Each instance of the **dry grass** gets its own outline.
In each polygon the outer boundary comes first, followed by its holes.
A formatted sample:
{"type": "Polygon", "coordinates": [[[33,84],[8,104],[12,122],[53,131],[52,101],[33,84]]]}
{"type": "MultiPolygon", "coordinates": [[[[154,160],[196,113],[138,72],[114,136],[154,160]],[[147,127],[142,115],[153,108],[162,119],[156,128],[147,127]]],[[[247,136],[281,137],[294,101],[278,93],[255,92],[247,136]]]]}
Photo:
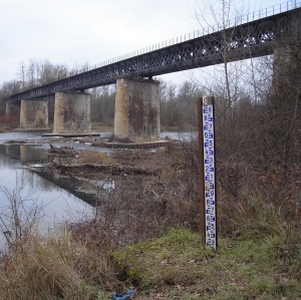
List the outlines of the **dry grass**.
{"type": "MultiPolygon", "coordinates": [[[[260,171],[241,159],[237,164],[218,160],[218,210],[219,230],[221,243],[218,252],[214,253],[199,247],[199,238],[183,229],[164,235],[168,228],[186,227],[194,230],[199,228],[199,187],[197,142],[183,143],[174,148],[154,154],[143,150],[123,152],[122,161],[146,170],[156,167],[162,171],[157,174],[145,172],[140,174],[124,172],[96,177],[98,181],[109,179],[115,184],[109,189],[99,186],[98,202],[99,206],[95,219],[85,223],[71,226],[71,235],[64,230],[58,237],[43,239],[36,235],[31,236],[24,240],[6,256],[2,258],[0,276],[0,299],[107,299],[103,291],[121,291],[125,285],[132,284],[144,291],[136,299],[169,299],[176,296],[185,299],[276,299],[283,297],[294,299],[300,295],[297,287],[301,277],[300,248],[301,235],[300,200],[301,190],[299,169],[296,165],[266,164],[260,171]],[[117,249],[121,249],[112,255],[118,266],[115,270],[107,259],[107,254],[117,249]],[[163,238],[149,243],[144,241],[159,236],[163,238]],[[135,243],[143,243],[129,248],[120,248],[135,243]],[[117,280],[116,273],[121,276],[117,280]],[[157,296],[161,291],[163,296],[157,296]]],[[[116,158],[92,151],[82,153],[80,159],[88,163],[104,163],[109,164],[122,163],[116,158]]]]}
{"type": "Polygon", "coordinates": [[[67,231],[62,231],[57,237],[51,236],[46,238],[42,238],[38,235],[31,236],[16,248],[12,249],[8,254],[3,256],[1,260],[0,275],[0,299],[14,300],[15,299],[96,299],[107,286],[109,277],[112,284],[114,281],[114,272],[107,262],[105,253],[101,253],[101,249],[91,249],[80,243],[72,241],[67,231]]]}
{"type": "Polygon", "coordinates": [[[96,151],[86,150],[85,151],[81,151],[79,154],[78,160],[82,162],[83,163],[96,163],[94,164],[103,163],[113,163],[113,160],[111,156],[106,153],[96,151]]]}

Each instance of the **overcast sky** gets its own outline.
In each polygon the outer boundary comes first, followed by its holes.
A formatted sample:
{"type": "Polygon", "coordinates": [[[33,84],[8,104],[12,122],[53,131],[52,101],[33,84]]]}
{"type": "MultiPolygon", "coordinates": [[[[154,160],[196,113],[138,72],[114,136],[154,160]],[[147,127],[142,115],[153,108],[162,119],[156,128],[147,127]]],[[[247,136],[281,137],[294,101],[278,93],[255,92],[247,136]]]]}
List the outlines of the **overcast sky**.
{"type": "MultiPolygon", "coordinates": [[[[202,26],[207,26],[204,22],[200,24],[195,17],[196,7],[204,8],[204,2],[210,2],[214,4],[221,2],[220,0],[44,0],[0,0],[0,84],[4,82],[17,79],[17,73],[21,62],[27,63],[32,59],[40,61],[48,60],[53,64],[63,64],[71,68],[86,64],[93,65],[124,54],[197,30],[202,26]]],[[[252,11],[279,4],[285,2],[280,0],[231,0],[232,5],[239,9],[244,6],[245,12],[252,11]]],[[[185,80],[185,74],[181,72],[165,78],[172,81],[185,80]]],[[[212,24],[209,14],[206,14],[207,21],[212,24]]]]}

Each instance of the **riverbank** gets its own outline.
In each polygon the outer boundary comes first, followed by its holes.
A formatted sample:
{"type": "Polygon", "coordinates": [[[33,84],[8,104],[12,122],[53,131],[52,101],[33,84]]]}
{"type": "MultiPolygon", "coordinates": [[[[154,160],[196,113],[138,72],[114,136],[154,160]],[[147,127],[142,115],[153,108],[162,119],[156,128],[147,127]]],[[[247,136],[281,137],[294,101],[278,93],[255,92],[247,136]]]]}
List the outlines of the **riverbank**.
{"type": "Polygon", "coordinates": [[[53,146],[47,150],[47,163],[35,167],[35,164],[27,166],[33,171],[62,187],[67,189],[74,194],[93,206],[99,205],[99,198],[102,198],[107,192],[108,181],[111,190],[114,185],[114,191],[121,188],[125,182],[146,181],[156,178],[161,174],[164,167],[165,154],[166,148],[162,147],[158,148],[154,151],[147,149],[115,149],[115,151],[104,152],[95,150],[90,150],[89,148],[81,149],[76,149],[67,146],[57,147],[53,146]]]}
{"type": "Polygon", "coordinates": [[[144,300],[149,299],[167,300],[172,299],[301,299],[300,222],[300,207],[293,197],[297,197],[300,189],[300,171],[296,165],[259,170],[252,170],[237,179],[238,166],[228,165],[225,173],[222,165],[218,165],[219,175],[217,179],[219,196],[218,209],[219,243],[217,251],[206,249],[201,245],[199,229],[200,217],[199,212],[198,141],[180,142],[156,149],[102,149],[106,137],[95,141],[91,138],[79,139],[38,140],[30,139],[21,141],[35,148],[43,148],[47,153],[47,160],[38,164],[29,162],[24,165],[34,171],[51,175],[53,180],[59,180],[72,190],[87,196],[95,207],[95,215],[81,222],[69,222],[61,233],[47,239],[26,235],[13,244],[10,255],[3,257],[0,266],[3,285],[0,289],[0,299],[30,299],[34,292],[36,300],[46,296],[50,299],[111,299],[113,291],[123,294],[130,287],[135,286],[134,299],[144,300]]]}

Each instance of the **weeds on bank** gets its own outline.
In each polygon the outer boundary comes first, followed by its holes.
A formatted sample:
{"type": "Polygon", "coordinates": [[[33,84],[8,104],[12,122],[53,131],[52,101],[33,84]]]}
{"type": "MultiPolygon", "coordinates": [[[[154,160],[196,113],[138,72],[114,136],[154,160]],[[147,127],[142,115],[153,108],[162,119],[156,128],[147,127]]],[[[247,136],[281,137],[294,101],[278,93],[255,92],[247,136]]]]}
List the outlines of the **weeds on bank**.
{"type": "MultiPolygon", "coordinates": [[[[298,168],[271,165],[261,171],[238,166],[228,166],[223,178],[218,178],[219,249],[215,252],[201,247],[199,233],[195,233],[199,226],[199,186],[196,153],[197,147],[194,143],[187,145],[183,144],[162,154],[161,161],[164,166],[160,174],[150,176],[145,180],[138,175],[125,174],[115,181],[114,188],[99,193],[99,208],[94,219],[89,222],[68,227],[70,235],[65,232],[57,238],[51,237],[44,239],[34,235],[22,241],[21,247],[12,248],[9,256],[3,256],[1,262],[1,277],[0,298],[15,299],[106,299],[104,291],[122,291],[123,287],[133,285],[137,288],[136,299],[155,299],[157,293],[165,295],[165,299],[180,297],[184,299],[294,299],[301,297],[300,284],[301,255],[300,248],[301,235],[300,220],[300,189],[298,168]],[[115,250],[110,256],[110,261],[106,255],[115,250]],[[165,234],[166,229],[174,227],[165,234]]],[[[155,164],[151,156],[149,162],[155,164]]]]}
{"type": "Polygon", "coordinates": [[[23,243],[21,247],[11,250],[9,254],[3,255],[0,261],[0,298],[5,299],[96,299],[103,299],[105,289],[112,289],[115,275],[113,270],[105,258],[105,253],[102,253],[101,249],[89,249],[85,245],[73,242],[67,231],[62,231],[57,237],[51,236],[44,238],[38,235],[33,235],[23,243]]]}
{"type": "Polygon", "coordinates": [[[268,236],[264,239],[253,239],[253,238],[233,240],[226,238],[219,238],[219,249],[215,252],[205,248],[201,245],[199,233],[195,233],[186,229],[180,228],[170,230],[165,236],[119,250],[113,253],[112,257],[119,269],[119,277],[124,280],[139,287],[139,299],[152,299],[153,291],[160,291],[171,299],[179,296],[183,299],[282,299],[295,299],[301,296],[301,286],[297,279],[287,274],[282,268],[283,264],[273,256],[278,252],[268,241],[274,237],[268,236]]]}
{"type": "Polygon", "coordinates": [[[84,150],[86,151],[81,151],[79,155],[78,160],[83,163],[114,163],[113,159],[107,154],[105,153],[94,151],[88,150],[84,150]]]}
{"type": "Polygon", "coordinates": [[[113,269],[106,259],[108,248],[97,247],[90,247],[81,241],[74,239],[66,228],[57,226],[56,231],[52,230],[48,235],[44,231],[42,236],[39,230],[42,206],[28,196],[23,199],[21,192],[26,182],[23,177],[18,181],[13,191],[0,186],[1,195],[4,196],[0,214],[0,228],[6,239],[7,245],[7,250],[0,253],[0,299],[85,299],[102,299],[103,290],[112,289],[117,281],[113,269]]]}

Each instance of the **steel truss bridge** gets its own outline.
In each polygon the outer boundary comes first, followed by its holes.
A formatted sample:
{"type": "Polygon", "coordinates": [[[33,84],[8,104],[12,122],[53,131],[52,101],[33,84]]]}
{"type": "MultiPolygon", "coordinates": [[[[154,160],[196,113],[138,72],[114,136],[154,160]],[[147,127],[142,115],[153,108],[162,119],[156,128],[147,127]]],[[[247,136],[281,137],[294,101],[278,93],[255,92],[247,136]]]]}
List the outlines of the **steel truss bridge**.
{"type": "Polygon", "coordinates": [[[113,60],[109,61],[104,64],[84,72],[74,75],[70,77],[12,95],[5,100],[12,102],[17,102],[23,99],[36,99],[52,95],[56,92],[61,92],[83,90],[99,86],[107,85],[115,83],[118,78],[139,78],[150,77],[180,71],[197,68],[228,62],[273,54],[273,49],[278,38],[281,34],[286,36],[293,27],[293,20],[297,20],[301,23],[301,4],[292,6],[288,2],[283,4],[260,11],[260,14],[249,14],[246,19],[242,17],[235,20],[234,24],[228,28],[224,29],[213,27],[207,30],[197,31],[179,38],[173,39],[113,60]]]}

